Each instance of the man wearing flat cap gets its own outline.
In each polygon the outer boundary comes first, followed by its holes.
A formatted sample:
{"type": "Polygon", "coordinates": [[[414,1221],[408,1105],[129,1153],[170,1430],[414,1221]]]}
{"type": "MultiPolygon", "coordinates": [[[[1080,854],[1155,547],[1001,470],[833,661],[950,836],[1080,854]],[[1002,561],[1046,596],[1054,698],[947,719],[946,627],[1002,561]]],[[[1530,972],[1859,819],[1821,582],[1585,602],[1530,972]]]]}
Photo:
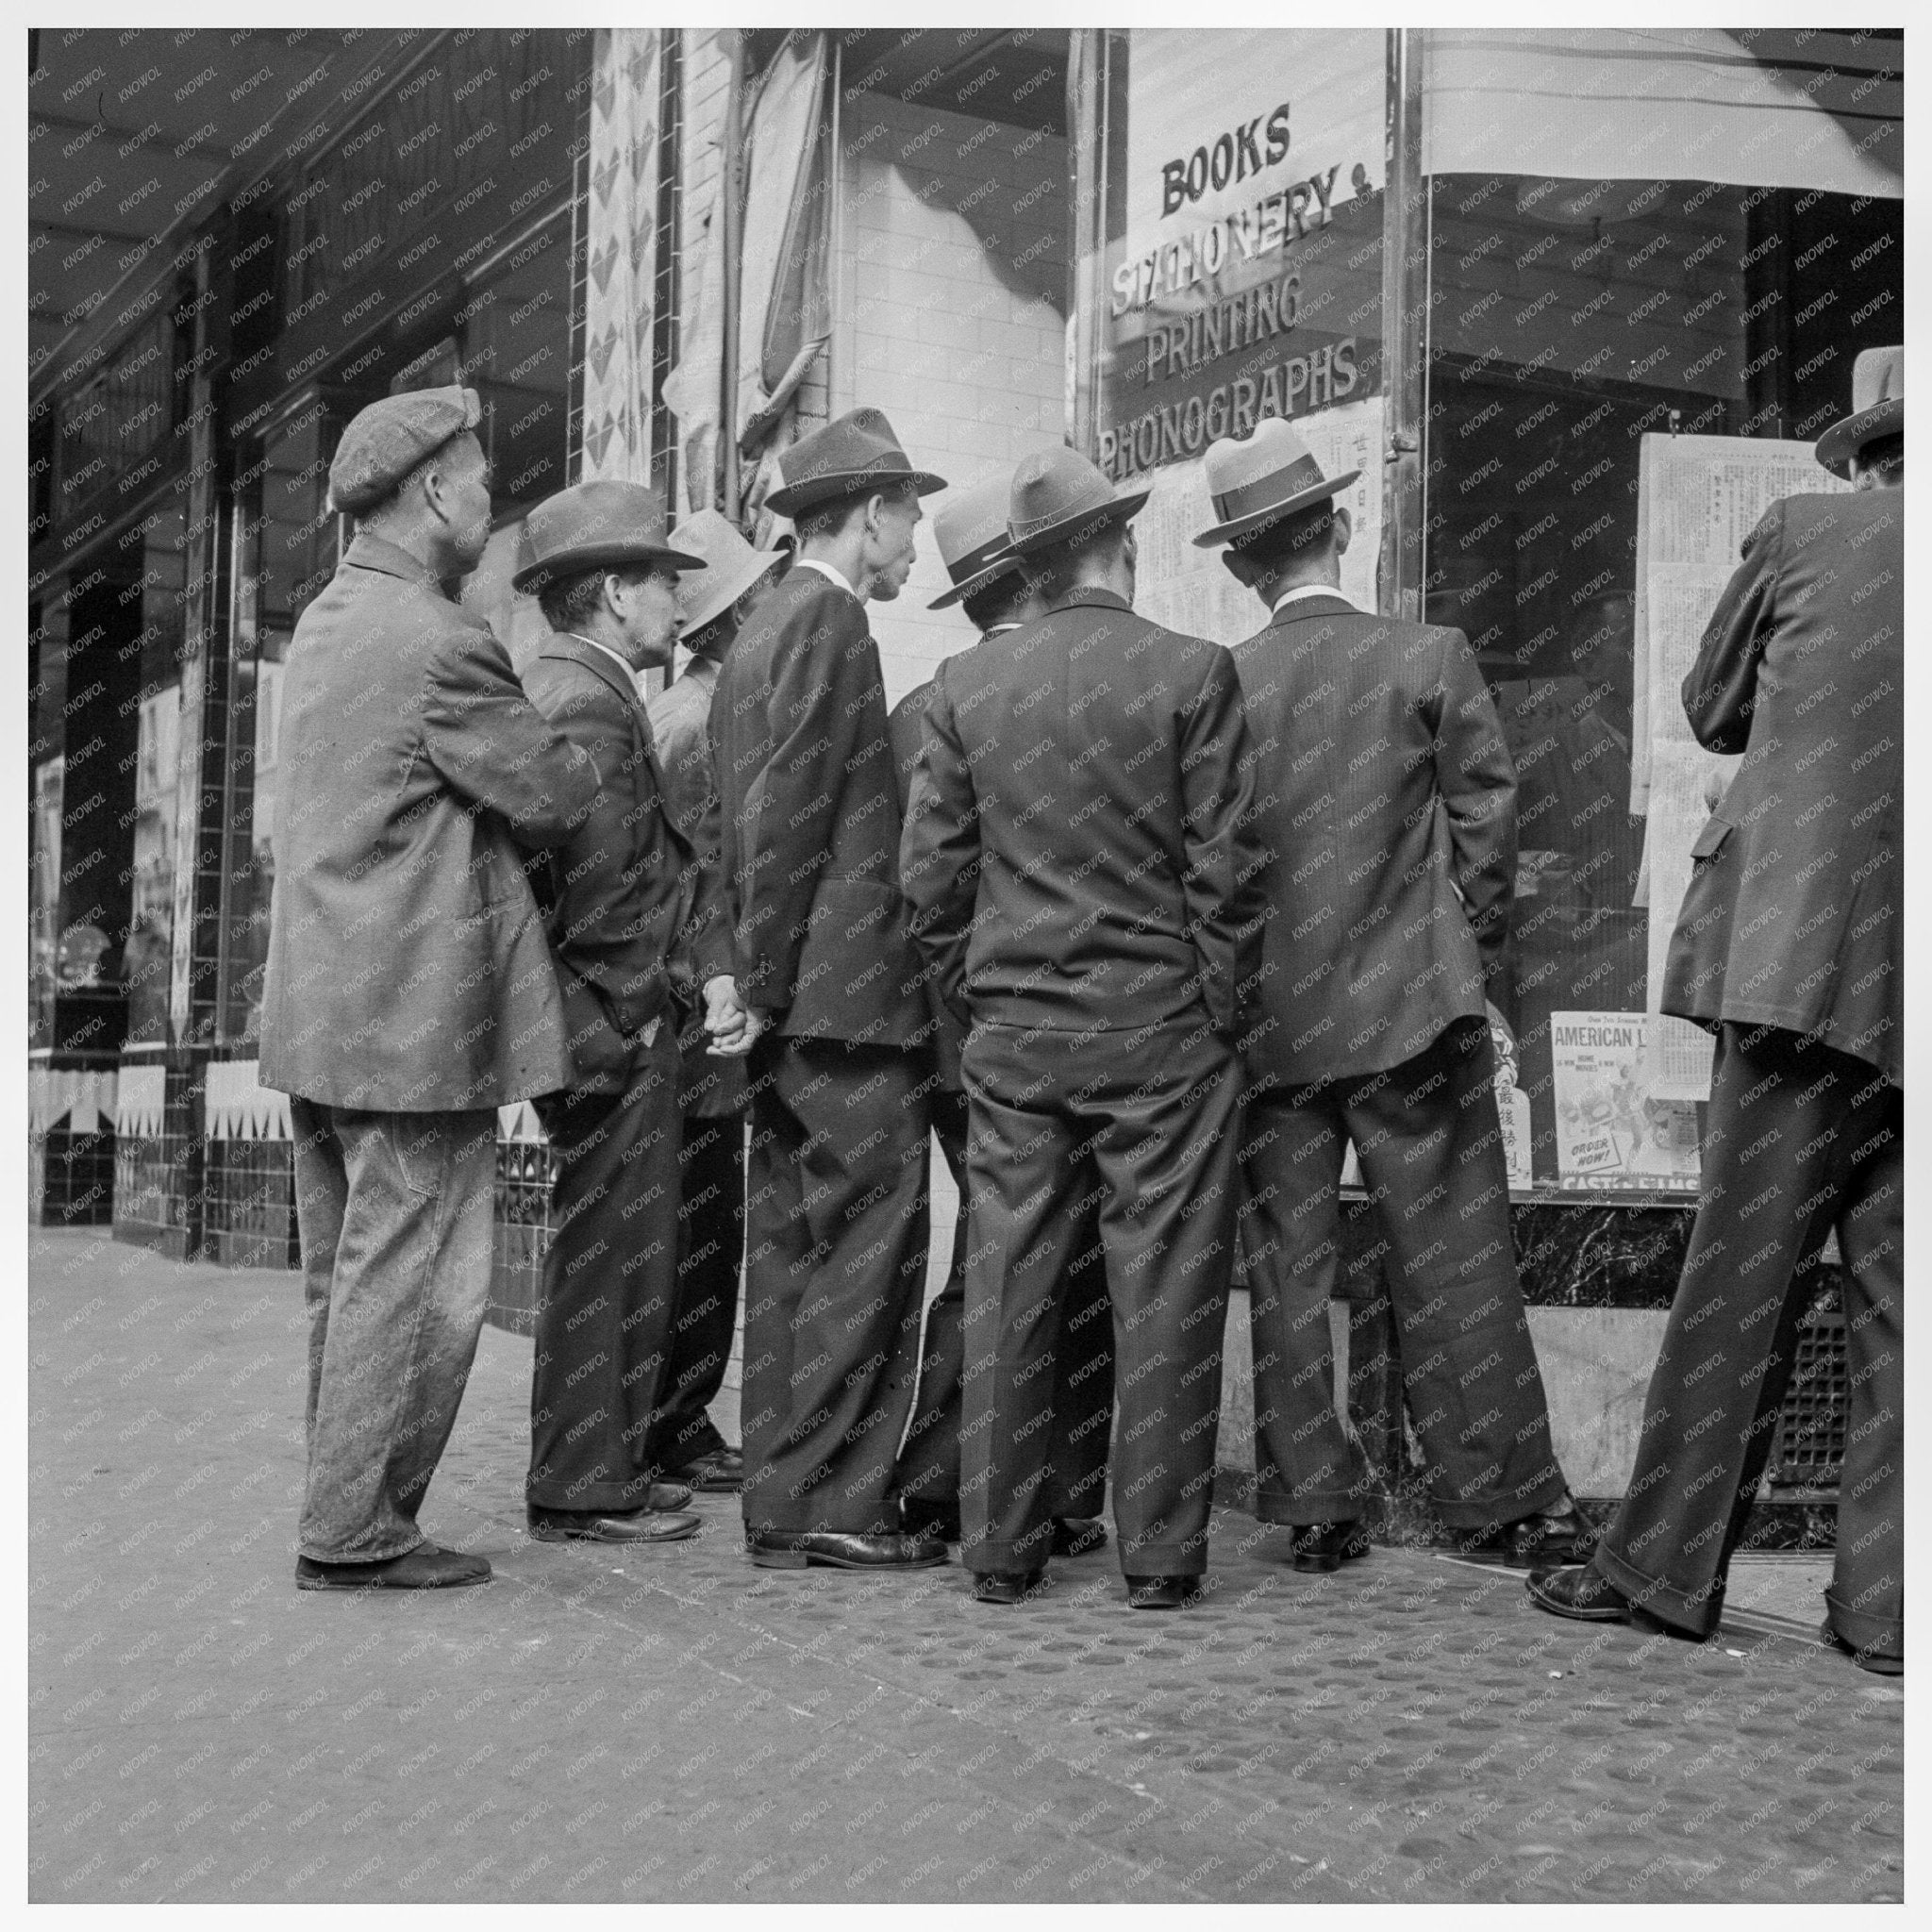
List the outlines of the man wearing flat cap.
{"type": "Polygon", "coordinates": [[[1719,1626],[1728,1566],[1760,1483],[1793,1364],[1798,1324],[1817,1291],[1816,1262],[1834,1229],[1841,1251],[1848,1408],[1833,1573],[1822,1636],[1879,1674],[1903,1672],[1903,808],[1904,350],[1863,351],[1853,367],[1853,409],[1818,441],[1819,463],[1854,483],[1853,493],[1802,493],[1774,503],[1750,535],[1683,685],[1683,706],[1700,743],[1743,759],[1692,849],[1694,867],[1668,955],[1661,1010],[1698,1022],[1717,1035],[1698,1213],[1646,1402],[1632,1483],[1588,1564],[1532,1576],[1529,1594],[1545,1611],[1586,1621],[1633,1621],[1705,1640],[1719,1626]]]}
{"type": "Polygon", "coordinates": [[[710,717],[739,989],[765,1030],[753,1048],[743,1385],[744,1511],[748,1551],[760,1567],[894,1569],[943,1563],[944,1543],[900,1533],[895,1462],[914,1391],[926,1247],[927,1109],[916,1051],[926,1014],[896,875],[901,821],[878,653],[865,620],[865,601],[895,598],[911,571],[921,496],[944,487],[942,478],[913,469],[882,412],[859,408],[785,450],[768,504],[795,522],[799,558],[743,625],[720,675],[710,717]]]}
{"type": "MultiPolygon", "coordinates": [[[[743,1057],[717,1052],[700,1013],[691,1014],[680,1038],[680,1177],[677,1314],[673,1350],[668,1476],[705,1492],[733,1493],[741,1487],[742,1452],[726,1441],[708,1415],[723,1384],[734,1337],[743,1250],[746,1086],[743,1057]]],[[[664,780],[666,810],[689,844],[700,876],[692,903],[707,930],[687,941],[699,951],[714,941],[708,929],[716,923],[727,956],[719,804],[708,730],[710,704],[722,665],[745,617],[786,560],[784,554],[756,550],[721,512],[708,508],[673,528],[672,545],[702,558],[707,568],[679,576],[677,594],[678,641],[691,655],[682,674],[646,705],[664,780]]]]}
{"type": "Polygon", "coordinates": [[[535,594],[554,634],[525,675],[532,704],[594,758],[603,780],[592,812],[548,861],[549,930],[564,998],[574,1074],[567,1091],[538,1102],[557,1164],[532,1386],[532,1446],[525,1497],[531,1532],[541,1541],[675,1541],[697,1529],[688,1488],[664,1480],[674,1451],[674,1354],[676,1330],[680,1021],[701,984],[720,1024],[733,1002],[720,923],[691,915],[703,882],[689,844],[666,810],[665,783],[635,675],[670,660],[680,572],[704,573],[703,560],[668,541],[662,499],[640,484],[606,480],[584,483],[540,503],[525,522],[515,589],[535,594]],[[703,954],[693,964],[676,955],[684,935],[695,935],[703,954]]]}
{"type": "Polygon", "coordinates": [[[475,391],[454,388],[395,394],[365,408],[348,425],[329,471],[331,507],[357,517],[357,531],[331,581],[299,619],[288,661],[261,1053],[261,1081],[291,1095],[296,1199],[309,1322],[307,1481],[296,1576],[300,1589],[440,1587],[485,1581],[490,1564],[428,1542],[416,1517],[452,1425],[481,1329],[491,1276],[498,1106],[562,1087],[572,1073],[562,1005],[519,848],[546,849],[566,841],[597,798],[597,768],[532,708],[500,643],[441,588],[476,566],[491,533],[490,486],[475,391]]]}
{"type": "Polygon", "coordinates": [[[1431,1503],[1469,1556],[1520,1565],[1570,1554],[1588,1534],[1555,1457],[1541,1377],[1524,1311],[1508,1214],[1507,1162],[1494,1097],[1487,992],[1507,936],[1516,853],[1514,773],[1494,708],[1462,633],[1357,611],[1339,589],[1350,514],[1333,500],[1359,473],[1326,477],[1291,423],[1270,417],[1244,439],[1210,444],[1204,466],[1216,521],[1195,542],[1226,546],[1225,568],[1271,611],[1271,622],[1234,651],[1257,746],[1257,828],[1270,853],[1263,878],[1271,911],[1257,1020],[1246,1040],[1243,1243],[1251,1287],[1258,1517],[1293,1527],[1293,1566],[1321,1573],[1366,1553],[1367,1460],[1335,1412],[1328,1305],[1338,1284],[1341,1174],[1351,1140],[1374,1201],[1409,1408],[1431,1471],[1431,1503]]]}
{"type": "MultiPolygon", "coordinates": [[[[907,1525],[958,1542],[961,1535],[959,1500],[966,1264],[970,1249],[967,1150],[970,1113],[959,1065],[964,1029],[941,992],[935,975],[926,984],[933,1130],[958,1192],[951,1264],[944,1284],[926,1309],[916,1406],[901,1458],[902,1512],[907,1525]]],[[[1104,1259],[1091,1200],[1082,1204],[1080,1233],[1071,1246],[1060,1348],[1057,1351],[1053,1436],[1048,1465],[1054,1555],[1072,1556],[1102,1547],[1107,1536],[1101,1520],[1114,1391],[1111,1324],[1104,1259]]],[[[1012,473],[1005,468],[970,488],[949,491],[934,519],[934,541],[952,582],[928,608],[960,608],[984,642],[1016,630],[1045,612],[1039,586],[1011,552],[1007,522],[1012,473]]],[[[921,755],[923,712],[934,687],[929,680],[907,695],[891,711],[891,728],[902,806],[909,814],[911,781],[921,755]]]]}
{"type": "Polygon", "coordinates": [[[1121,1415],[1113,1484],[1118,1552],[1133,1607],[1174,1608],[1204,1595],[1224,1333],[1235,1233],[1234,1141],[1240,1082],[1234,1041],[1259,952],[1261,854],[1245,824],[1254,808],[1251,752],[1234,663],[1222,646],[1171,633],[1132,614],[1136,548],[1129,524],[1147,492],[1116,498],[1098,468],[1071,449],[1025,458],[1010,486],[1010,547],[1041,579],[1045,614],[941,663],[935,674],[901,860],[917,939],[968,1039],[961,1058],[971,1119],[961,1509],[965,1557],[979,1602],[1016,1605],[1041,1587],[1056,1539],[1048,1465],[1083,1198],[1094,1195],[1114,1327],[1121,1415]]]}

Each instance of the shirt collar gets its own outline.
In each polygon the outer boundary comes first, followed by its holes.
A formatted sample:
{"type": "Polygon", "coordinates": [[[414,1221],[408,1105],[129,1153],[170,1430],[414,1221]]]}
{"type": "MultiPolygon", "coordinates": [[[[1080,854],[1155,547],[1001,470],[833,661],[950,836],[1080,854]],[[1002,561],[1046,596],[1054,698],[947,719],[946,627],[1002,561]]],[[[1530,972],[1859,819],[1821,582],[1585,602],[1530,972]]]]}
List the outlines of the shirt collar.
{"type": "Polygon", "coordinates": [[[1327,598],[1339,601],[1352,609],[1356,608],[1337,586],[1307,584],[1291,588],[1275,600],[1272,608],[1272,616],[1278,618],[1286,607],[1296,602],[1318,598],[1327,598]]]}
{"type": "Polygon", "coordinates": [[[620,668],[634,693],[638,691],[638,674],[626,659],[619,653],[601,641],[581,633],[568,632],[563,634],[602,653],[620,668]]]}
{"type": "Polygon", "coordinates": [[[858,592],[849,580],[834,566],[820,559],[801,558],[797,561],[797,567],[808,569],[818,572],[857,600],[858,592]]]}
{"type": "Polygon", "coordinates": [[[1011,621],[994,624],[987,627],[981,634],[983,641],[1024,627],[1020,623],[1011,621]]]}

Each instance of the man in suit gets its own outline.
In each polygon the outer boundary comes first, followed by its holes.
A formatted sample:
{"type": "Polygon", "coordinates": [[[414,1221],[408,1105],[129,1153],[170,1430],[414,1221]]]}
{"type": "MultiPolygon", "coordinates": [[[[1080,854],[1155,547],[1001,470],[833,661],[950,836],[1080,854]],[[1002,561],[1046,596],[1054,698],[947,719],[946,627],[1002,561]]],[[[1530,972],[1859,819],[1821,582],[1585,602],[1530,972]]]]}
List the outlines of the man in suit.
{"type": "Polygon", "coordinates": [[[944,1543],[900,1532],[895,1461],[914,1391],[926,1243],[927,1108],[915,1051],[925,1014],[897,878],[900,819],[878,654],[865,621],[865,601],[896,597],[911,568],[920,496],[943,487],[943,479],[913,469],[882,413],[861,408],[785,450],[768,503],[797,525],[799,558],[741,629],[720,675],[710,717],[739,986],[763,1032],[751,1049],[752,1144],[748,1170],[743,1508],[749,1554],[762,1567],[900,1569],[944,1562],[944,1543]]]}
{"type": "Polygon", "coordinates": [[[1291,423],[1271,417],[1243,440],[1211,444],[1205,468],[1217,520],[1195,542],[1226,546],[1224,565],[1272,612],[1269,625],[1234,650],[1257,746],[1257,827],[1268,849],[1264,889],[1271,910],[1256,1023],[1243,1043],[1249,1082],[1242,1162],[1255,1374],[1257,1515],[1292,1527],[1295,1568],[1324,1572],[1365,1553],[1370,1469],[1335,1409],[1328,1305],[1337,1284],[1343,1150],[1353,1140],[1374,1206],[1410,1412],[1432,1471],[1431,1502],[1466,1554],[1522,1566],[1572,1553],[1589,1534],[1559,1472],[1515,1264],[1485,991],[1507,940],[1516,855],[1514,775],[1496,714],[1461,632],[1358,612],[1339,591],[1350,516],[1332,500],[1358,473],[1327,478],[1291,423]]]}
{"type": "MultiPolygon", "coordinates": [[[[700,1014],[692,1013],[680,1037],[680,1112],[677,1311],[672,1355],[669,1477],[705,1492],[734,1493],[742,1486],[742,1453],[721,1435],[708,1413],[724,1382],[733,1340],[743,1251],[746,1085],[742,1058],[714,1052],[700,1014]]],[[[706,569],[678,579],[678,640],[691,655],[682,674],[646,706],[663,775],[665,806],[703,875],[692,900],[704,921],[722,920],[724,900],[718,800],[707,724],[720,668],[743,621],[785,558],[755,550],[721,512],[706,508],[675,527],[672,545],[705,559],[706,569]]],[[[711,942],[707,934],[692,933],[687,942],[701,948],[711,942]]]]}
{"type": "Polygon", "coordinates": [[[531,708],[504,651],[484,625],[447,598],[441,585],[475,568],[490,536],[490,487],[475,391],[450,388],[393,395],[366,408],[347,425],[329,472],[330,505],[358,525],[333,579],[299,619],[288,662],[259,1077],[291,1096],[295,1187],[308,1319],[308,1468],[296,1578],[301,1589],[428,1588],[481,1583],[491,1574],[486,1559],[436,1547],[416,1524],[423,1497],[449,1435],[484,1320],[491,1274],[498,1106],[563,1086],[570,1070],[562,1007],[518,849],[561,842],[596,798],[597,769],[531,708]]]}
{"type": "MultiPolygon", "coordinates": [[[[705,565],[667,541],[662,500],[641,485],[596,480],[541,502],[524,523],[515,589],[535,594],[554,634],[525,674],[536,708],[595,759],[602,780],[594,810],[548,861],[548,925],[569,1023],[574,1074],[567,1091],[538,1102],[556,1161],[549,1246],[536,1332],[527,1517],[537,1540],[635,1543],[681,1540],[697,1530],[687,1488],[659,1480],[669,1457],[673,1341],[675,1334],[678,1180],[678,1010],[673,958],[694,882],[689,847],[664,810],[663,779],[634,675],[670,658],[678,573],[705,565]]],[[[699,967],[713,1017],[733,1005],[731,984],[715,958],[699,967]]]]}
{"type": "Polygon", "coordinates": [[[1823,1635],[1874,1673],[1903,1672],[1903,741],[1904,499],[1903,349],[1863,352],[1854,365],[1854,411],[1820,438],[1818,460],[1854,481],[1853,494],[1798,494],[1774,504],[1749,537],[1682,687],[1685,709],[1700,743],[1743,760],[1693,847],[1694,867],[1668,955],[1662,1008],[1712,1029],[1716,1043],[1697,1220],[1648,1392],[1633,1480],[1589,1563],[1531,1577],[1531,1598],[1554,1614],[1591,1621],[1641,1620],[1701,1641],[1717,1629],[1728,1569],[1765,1468],[1792,1365],[1797,1325],[1816,1289],[1815,1262],[1834,1227],[1842,1252],[1848,1409],[1838,1507],[1837,1557],[1823,1635]]]}
{"type": "Polygon", "coordinates": [[[957,1017],[974,1027],[961,1058],[971,1116],[962,1492],[966,1557],[980,1602],[1020,1603],[1041,1583],[1054,1537],[1047,1473],[1061,1338],[1082,1194],[1094,1190],[1114,1324],[1121,1410],[1114,1492],[1119,1554],[1132,1607],[1174,1608],[1205,1592],[1221,1355],[1235,1234],[1236,1035],[1241,990],[1258,960],[1260,853],[1246,826],[1255,798],[1239,683],[1227,652],[1133,616],[1136,544],[1128,525],[1147,492],[1116,497],[1095,465],[1061,448],[1022,461],[1012,484],[1008,523],[1014,551],[1042,576],[1046,614],[941,663],[935,674],[901,865],[915,933],[957,1017]]]}
{"type": "MultiPolygon", "coordinates": [[[[959,1491],[966,1262],[970,1247],[966,1158],[970,1112],[960,1072],[963,1030],[933,979],[927,978],[928,1033],[933,1129],[959,1194],[951,1262],[944,1285],[926,1310],[916,1407],[902,1455],[902,1514],[907,1525],[958,1542],[961,1535],[959,1491]]],[[[1061,1346],[1057,1350],[1053,1435],[1048,1470],[1054,1555],[1073,1557],[1104,1546],[1103,1505],[1114,1391],[1110,1309],[1093,1203],[1086,1202],[1071,1254],[1061,1346]]],[[[950,492],[933,521],[936,544],[952,582],[929,608],[959,607],[986,642],[1043,616],[1046,606],[1037,585],[1008,550],[1009,471],[1002,470],[970,489],[950,492]]],[[[890,721],[902,808],[906,809],[922,746],[922,721],[930,680],[900,701],[890,721]]]]}

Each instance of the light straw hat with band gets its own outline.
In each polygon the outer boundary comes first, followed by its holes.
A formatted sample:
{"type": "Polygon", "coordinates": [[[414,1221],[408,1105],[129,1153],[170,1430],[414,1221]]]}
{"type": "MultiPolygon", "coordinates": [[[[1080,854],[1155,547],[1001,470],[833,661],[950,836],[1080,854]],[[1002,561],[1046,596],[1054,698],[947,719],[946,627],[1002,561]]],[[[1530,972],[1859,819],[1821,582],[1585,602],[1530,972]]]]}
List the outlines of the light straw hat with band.
{"type": "Polygon", "coordinates": [[[968,488],[952,491],[935,516],[933,528],[937,548],[951,579],[951,587],[929,604],[928,608],[944,608],[975,594],[1018,567],[1018,558],[1011,551],[1007,520],[1010,495],[1010,477],[1003,471],[968,488]]]}
{"type": "Polygon", "coordinates": [[[1341,491],[1360,475],[1358,468],[1327,478],[1298,430],[1286,419],[1270,417],[1259,422],[1245,440],[1221,439],[1210,444],[1204,458],[1205,477],[1217,523],[1191,541],[1206,548],[1227,542],[1341,491]]]}
{"type": "Polygon", "coordinates": [[[681,641],[696,635],[730,610],[742,595],[769,576],[786,561],[786,552],[757,550],[723,512],[706,508],[675,527],[669,541],[700,558],[707,567],[702,575],[680,578],[678,586],[678,634],[681,641]]]}
{"type": "Polygon", "coordinates": [[[1818,440],[1814,452],[1819,464],[1843,476],[1851,458],[1873,441],[1904,433],[1904,346],[1896,345],[1859,352],[1853,368],[1853,413],[1830,425],[1818,440]]]}

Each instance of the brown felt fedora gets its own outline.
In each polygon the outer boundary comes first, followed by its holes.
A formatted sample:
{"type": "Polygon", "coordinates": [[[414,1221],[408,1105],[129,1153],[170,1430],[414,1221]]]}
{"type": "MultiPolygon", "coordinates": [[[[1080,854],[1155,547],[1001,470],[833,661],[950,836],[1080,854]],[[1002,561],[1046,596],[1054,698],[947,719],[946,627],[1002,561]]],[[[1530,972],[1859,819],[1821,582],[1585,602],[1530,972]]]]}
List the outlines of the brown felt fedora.
{"type": "Polygon", "coordinates": [[[922,496],[946,488],[944,477],[914,469],[882,410],[859,407],[824,425],[779,454],[776,462],[778,485],[767,492],[764,505],[776,512],[794,519],[809,508],[854,495],[874,493],[908,484],[922,496]]]}
{"type": "Polygon", "coordinates": [[[520,537],[518,568],[512,580],[514,590],[534,593],[558,578],[597,569],[618,570],[630,565],[665,564],[681,572],[706,569],[705,558],[671,547],[667,540],[667,515],[661,496],[647,486],[617,480],[600,480],[576,485],[541,502],[526,516],[520,537]]]}
{"type": "Polygon", "coordinates": [[[1099,467],[1076,452],[1062,445],[1025,457],[1014,473],[1008,506],[1008,532],[1014,557],[1029,556],[1058,544],[1085,541],[1110,525],[1130,520],[1145,504],[1150,492],[1144,490],[1117,496],[1099,467]]]}

